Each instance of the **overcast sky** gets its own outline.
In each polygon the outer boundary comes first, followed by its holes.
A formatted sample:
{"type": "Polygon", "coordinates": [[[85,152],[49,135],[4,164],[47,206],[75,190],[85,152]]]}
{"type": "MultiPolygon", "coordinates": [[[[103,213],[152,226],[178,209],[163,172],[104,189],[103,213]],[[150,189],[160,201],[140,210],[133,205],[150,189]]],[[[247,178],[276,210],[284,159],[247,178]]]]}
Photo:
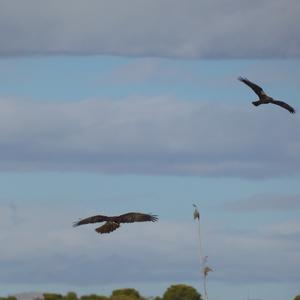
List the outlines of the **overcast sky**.
{"type": "Polygon", "coordinates": [[[300,38],[298,32],[299,8],[299,0],[260,0],[250,1],[228,0],[201,1],[195,0],[188,0],[183,2],[179,0],[149,0],[143,1],[135,0],[113,1],[93,0],[84,1],[76,0],[56,0],[43,2],[36,0],[26,1],[26,5],[18,0],[0,2],[0,31],[1,41],[0,52],[2,56],[18,55],[59,54],[110,54],[132,56],[146,56],[188,58],[275,58],[299,57],[300,38]]]}
{"type": "Polygon", "coordinates": [[[192,203],[197,203],[201,213],[201,229],[204,254],[209,256],[209,264],[215,271],[209,274],[208,285],[210,300],[221,300],[227,294],[234,300],[249,298],[272,300],[291,299],[299,293],[300,245],[300,208],[300,137],[299,96],[300,92],[299,31],[300,4],[298,0],[227,1],[79,1],[14,1],[0,1],[0,246],[0,295],[29,291],[42,291],[110,294],[113,288],[134,287],[146,296],[161,295],[171,283],[189,283],[203,293],[200,269],[197,225],[192,218],[192,203]],[[158,214],[158,223],[126,224],[110,235],[100,236],[94,231],[95,225],[72,228],[73,221],[95,214],[115,215],[131,211],[158,214]],[[252,106],[257,95],[237,79],[240,74],[256,82],[271,96],[287,102],[297,110],[294,115],[275,105],[252,106]]]}

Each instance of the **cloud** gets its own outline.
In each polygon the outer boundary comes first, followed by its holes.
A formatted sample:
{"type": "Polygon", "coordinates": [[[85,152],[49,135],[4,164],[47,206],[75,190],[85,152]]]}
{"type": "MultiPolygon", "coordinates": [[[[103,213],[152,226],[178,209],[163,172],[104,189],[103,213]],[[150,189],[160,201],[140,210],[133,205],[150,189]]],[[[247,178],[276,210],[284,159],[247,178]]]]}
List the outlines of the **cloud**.
{"type": "MultiPolygon", "coordinates": [[[[296,266],[299,259],[299,236],[299,222],[294,220],[284,222],[260,226],[249,231],[239,232],[235,231],[219,232],[214,232],[215,236],[210,242],[211,260],[215,265],[216,271],[214,275],[215,279],[234,283],[243,282],[289,282],[296,282],[299,278],[296,266]],[[222,248],[222,251],[217,250],[222,248]]],[[[256,227],[254,223],[252,227],[256,227]]]]}
{"type": "MultiPolygon", "coordinates": [[[[189,258],[193,252],[193,248],[184,251],[188,256],[177,262],[178,250],[183,250],[184,245],[189,245],[193,240],[190,233],[184,234],[187,225],[166,222],[135,224],[124,224],[115,233],[108,235],[99,235],[93,229],[97,226],[89,225],[76,228],[71,228],[74,217],[83,213],[65,209],[58,210],[48,207],[22,207],[25,222],[21,225],[16,225],[8,231],[2,230],[0,238],[1,243],[0,272],[1,282],[18,284],[39,283],[62,283],[80,285],[119,283],[132,280],[137,282],[152,281],[168,278],[170,272],[174,272],[173,278],[181,278],[183,272],[187,275],[190,264],[189,258]],[[179,241],[178,234],[182,236],[179,241]],[[167,236],[170,244],[166,241],[167,236]]],[[[8,222],[4,219],[0,221],[1,228],[6,228],[8,222]]]]}
{"type": "Polygon", "coordinates": [[[21,1],[13,0],[0,3],[0,33],[1,41],[0,52],[1,56],[24,55],[53,55],[57,54],[76,55],[86,55],[101,54],[132,56],[150,56],[192,58],[240,58],[299,57],[300,41],[298,30],[299,9],[298,0],[290,0],[288,6],[284,0],[271,0],[243,2],[237,0],[221,1],[203,1],[191,0],[183,2],[179,0],[149,1],[126,0],[121,2],[117,1],[91,0],[84,2],[77,0],[55,0],[45,3],[34,0],[27,1],[25,6],[21,1]]]}
{"type": "MultiPolygon", "coordinates": [[[[110,235],[99,235],[95,233],[93,224],[75,228],[70,227],[75,216],[83,213],[73,210],[63,209],[59,210],[49,207],[29,207],[21,206],[26,221],[21,226],[17,224],[8,231],[1,231],[1,237],[0,278],[2,283],[27,284],[52,284],[57,283],[78,286],[114,284],[125,282],[174,282],[198,280],[199,276],[198,230],[196,224],[192,220],[188,222],[160,220],[156,223],[126,224],[110,235]]],[[[216,271],[210,276],[210,280],[239,283],[264,282],[299,282],[299,233],[299,220],[294,220],[273,224],[268,224],[255,229],[255,222],[251,231],[241,233],[235,230],[225,232],[226,224],[219,220],[205,224],[203,232],[205,237],[205,252],[209,257],[209,263],[216,271]]],[[[1,229],[5,225],[5,221],[0,220],[1,229]]]]}
{"type": "Polygon", "coordinates": [[[297,132],[300,118],[297,114],[292,116],[282,109],[270,105],[257,109],[248,104],[244,107],[233,105],[209,104],[204,102],[191,102],[161,97],[154,98],[126,99],[113,101],[101,100],[88,100],[74,103],[50,103],[8,99],[4,98],[0,99],[0,144],[1,150],[0,171],[83,171],[118,174],[158,174],[249,177],[255,178],[284,176],[298,174],[299,170],[299,154],[298,149],[300,142],[297,132]],[[267,129],[275,126],[276,130],[270,131],[267,129]]]}
{"type": "Polygon", "coordinates": [[[257,212],[262,211],[260,212],[271,211],[291,211],[300,210],[300,195],[281,195],[259,194],[261,195],[256,195],[246,199],[233,202],[226,204],[226,209],[233,211],[242,212],[257,212]]]}

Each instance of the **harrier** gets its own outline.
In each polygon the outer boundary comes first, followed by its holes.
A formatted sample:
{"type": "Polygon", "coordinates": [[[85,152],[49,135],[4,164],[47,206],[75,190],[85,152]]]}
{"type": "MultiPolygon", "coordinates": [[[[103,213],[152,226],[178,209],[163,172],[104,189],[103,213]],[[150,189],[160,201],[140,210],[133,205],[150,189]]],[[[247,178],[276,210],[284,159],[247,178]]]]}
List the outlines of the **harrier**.
{"type": "Polygon", "coordinates": [[[270,97],[265,93],[261,87],[248,80],[247,78],[239,77],[238,79],[247,85],[258,95],[259,99],[260,100],[254,101],[252,103],[253,105],[258,106],[262,104],[267,104],[271,103],[282,107],[289,111],[291,113],[295,113],[295,109],[283,101],[275,100],[271,97],[270,97]]]}
{"type": "Polygon", "coordinates": [[[130,213],[123,214],[119,216],[110,216],[98,215],[79,220],[72,225],[75,227],[81,225],[100,222],[105,222],[105,224],[95,229],[95,231],[101,234],[108,233],[109,233],[115,230],[120,227],[120,223],[125,223],[142,222],[149,221],[154,222],[158,220],[158,218],[156,215],[146,214],[134,212],[130,212],[130,213]]]}

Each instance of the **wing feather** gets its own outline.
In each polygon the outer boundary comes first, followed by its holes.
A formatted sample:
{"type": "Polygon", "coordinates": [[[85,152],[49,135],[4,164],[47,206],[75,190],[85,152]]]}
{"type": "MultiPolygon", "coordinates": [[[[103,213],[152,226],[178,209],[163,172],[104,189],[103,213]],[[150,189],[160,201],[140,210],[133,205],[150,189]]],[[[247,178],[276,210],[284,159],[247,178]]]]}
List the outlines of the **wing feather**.
{"type": "Polygon", "coordinates": [[[154,222],[158,220],[158,218],[156,215],[140,213],[132,212],[131,213],[127,213],[119,216],[117,218],[118,222],[123,223],[124,223],[143,222],[148,221],[154,222]]]}
{"type": "Polygon", "coordinates": [[[76,222],[74,222],[73,227],[79,226],[81,225],[93,223],[100,222],[108,221],[109,217],[102,215],[95,215],[97,216],[93,216],[83,219],[82,219],[76,222]]]}
{"type": "Polygon", "coordinates": [[[239,77],[238,80],[239,80],[248,86],[260,97],[263,95],[266,95],[262,88],[256,84],[247,79],[248,78],[239,77]]]}
{"type": "Polygon", "coordinates": [[[272,103],[274,104],[282,107],[289,111],[291,113],[295,113],[295,109],[288,104],[282,101],[277,100],[273,100],[272,103]]]}

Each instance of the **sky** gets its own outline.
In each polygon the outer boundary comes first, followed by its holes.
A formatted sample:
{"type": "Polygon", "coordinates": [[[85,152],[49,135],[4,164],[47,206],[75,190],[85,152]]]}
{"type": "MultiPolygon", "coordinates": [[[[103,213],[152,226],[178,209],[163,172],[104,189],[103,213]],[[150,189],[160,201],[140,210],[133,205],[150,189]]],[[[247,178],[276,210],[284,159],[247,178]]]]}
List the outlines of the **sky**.
{"type": "Polygon", "coordinates": [[[0,296],[29,291],[76,292],[80,295],[94,293],[109,295],[113,289],[125,287],[137,288],[143,296],[160,296],[170,284],[181,283],[192,285],[203,295],[203,285],[200,268],[197,224],[193,219],[193,202],[199,206],[203,252],[214,271],[208,276],[208,291],[210,300],[220,300],[225,298],[273,300],[292,299],[299,293],[300,245],[300,119],[298,111],[300,106],[300,41],[299,30],[300,4],[298,0],[272,0],[249,1],[225,0],[99,1],[55,0],[46,2],[32,1],[2,0],[0,7],[0,296]],[[125,224],[109,235],[98,235],[93,224],[72,228],[73,221],[96,214],[117,215],[132,211],[157,214],[160,220],[155,223],[125,224]],[[297,110],[294,115],[275,105],[252,106],[257,96],[245,85],[237,80],[238,76],[244,76],[262,86],[267,93],[292,105],[297,110]]]}

